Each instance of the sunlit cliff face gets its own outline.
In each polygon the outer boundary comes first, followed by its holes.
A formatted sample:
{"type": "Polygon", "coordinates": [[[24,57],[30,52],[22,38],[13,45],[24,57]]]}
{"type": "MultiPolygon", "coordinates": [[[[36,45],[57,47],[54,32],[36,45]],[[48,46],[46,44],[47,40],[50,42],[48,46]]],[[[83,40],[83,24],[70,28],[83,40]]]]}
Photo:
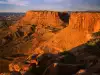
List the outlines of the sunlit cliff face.
{"type": "Polygon", "coordinates": [[[100,20],[98,20],[95,25],[94,32],[96,32],[100,30],[100,20]]]}
{"type": "MultiPolygon", "coordinates": [[[[9,28],[11,29],[14,31],[17,29],[18,26],[22,26],[22,27],[29,26],[29,25],[33,25],[33,24],[39,26],[41,25],[45,27],[47,26],[61,27],[61,25],[65,24],[65,22],[64,21],[66,18],[64,20],[60,18],[65,16],[64,15],[63,16],[61,14],[63,14],[63,12],[55,12],[55,11],[28,11],[28,12],[26,12],[25,16],[14,25],[9,28]],[[61,16],[60,15],[61,15],[61,16]]],[[[64,12],[64,14],[68,14],[64,12]]],[[[67,20],[66,20],[67,21],[67,20]]]]}
{"type": "MultiPolygon", "coordinates": [[[[26,34],[22,37],[25,37],[29,33],[31,32],[30,29],[32,26],[33,25],[37,26],[36,27],[35,32],[36,35],[32,34],[34,36],[32,45],[33,45],[34,49],[31,49],[31,48],[28,50],[23,50],[24,53],[33,53],[37,52],[35,53],[41,52],[39,53],[43,52],[42,53],[48,52],[55,53],[55,54],[59,52],[62,52],[64,50],[69,50],[85,43],[91,39],[92,38],[91,35],[93,33],[99,31],[100,27],[99,22],[100,24],[100,13],[92,12],[71,12],[69,20],[69,24],[65,23],[65,19],[66,19],[66,23],[68,21],[68,16],[65,16],[61,14],[57,13],[59,12],[47,11],[28,11],[25,16],[21,19],[15,24],[10,27],[10,28],[12,32],[16,32],[18,29],[19,28],[26,34]],[[51,31],[52,30],[47,30],[46,28],[50,27],[48,28],[52,27],[54,27],[50,29],[54,30],[52,29],[55,28],[59,28],[61,29],[57,32],[56,33],[51,31]],[[66,24],[66,25],[65,29],[64,26],[62,29],[62,25],[65,24],[66,24]]],[[[21,50],[22,53],[22,50],[21,49],[19,52],[19,54],[21,50]]],[[[65,12],[64,13],[65,15],[65,12]]]]}
{"type": "Polygon", "coordinates": [[[57,34],[60,30],[64,29],[65,26],[66,28],[67,21],[69,20],[68,18],[70,17],[65,17],[69,15],[68,14],[67,12],[63,12],[49,11],[29,11],[23,16],[25,17],[23,17],[14,24],[9,27],[9,31],[6,31],[10,33],[9,34],[5,34],[7,38],[5,39],[6,38],[2,38],[3,41],[0,41],[4,43],[3,44],[7,44],[9,46],[7,47],[6,48],[5,45],[3,45],[4,47],[4,49],[2,46],[1,50],[2,48],[3,52],[1,55],[11,55],[5,51],[8,50],[10,50],[8,51],[12,53],[10,54],[19,54],[17,53],[21,54],[20,53],[28,54],[33,53],[34,49],[38,47],[41,43],[42,45],[42,42],[47,41],[57,34]],[[9,35],[11,39],[9,41],[9,35]]]}
{"type": "Polygon", "coordinates": [[[92,38],[91,35],[93,33],[99,31],[100,27],[99,24],[100,26],[99,22],[100,23],[99,21],[100,17],[100,13],[90,12],[72,12],[70,16],[71,16],[70,19],[68,27],[66,27],[66,28],[62,30],[47,42],[43,43],[38,49],[39,49],[39,48],[44,51],[45,49],[46,51],[45,46],[46,47],[50,50],[48,51],[53,53],[55,50],[58,51],[54,48],[59,48],[58,53],[60,49],[61,51],[61,49],[63,50],[67,49],[65,50],[69,50],[76,47],[86,43],[88,41],[92,38]],[[41,47],[45,47],[44,48],[41,49],[41,47]]]}

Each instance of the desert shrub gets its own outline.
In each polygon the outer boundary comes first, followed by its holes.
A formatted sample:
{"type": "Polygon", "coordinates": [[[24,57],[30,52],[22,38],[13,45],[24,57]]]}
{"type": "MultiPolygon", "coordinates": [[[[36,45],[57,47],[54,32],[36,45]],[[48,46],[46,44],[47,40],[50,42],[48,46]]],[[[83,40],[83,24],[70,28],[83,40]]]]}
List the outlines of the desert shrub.
{"type": "Polygon", "coordinates": [[[98,43],[100,40],[100,39],[94,39],[87,42],[88,47],[89,46],[95,46],[97,42],[98,43]]]}
{"type": "Polygon", "coordinates": [[[76,58],[73,54],[66,51],[63,52],[59,54],[64,55],[64,56],[61,60],[60,62],[66,64],[74,64],[76,62],[76,58]]]}
{"type": "Polygon", "coordinates": [[[100,36],[100,31],[96,32],[91,35],[94,37],[100,36]]]}
{"type": "Polygon", "coordinates": [[[97,44],[95,42],[91,41],[86,44],[89,46],[95,46],[97,44]]]}

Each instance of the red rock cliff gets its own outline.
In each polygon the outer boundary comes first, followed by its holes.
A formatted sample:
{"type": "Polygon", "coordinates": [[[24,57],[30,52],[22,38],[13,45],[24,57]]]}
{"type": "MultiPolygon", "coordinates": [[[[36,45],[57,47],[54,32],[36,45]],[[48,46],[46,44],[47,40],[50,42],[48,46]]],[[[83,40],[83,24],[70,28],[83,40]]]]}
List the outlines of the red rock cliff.
{"type": "Polygon", "coordinates": [[[98,31],[98,29],[96,30],[96,28],[100,27],[100,25],[98,24],[97,24],[100,20],[100,13],[93,12],[89,13],[91,12],[78,12],[74,13],[71,13],[70,22],[69,26],[70,24],[69,28],[70,27],[73,29],[77,29],[83,31],[88,31],[90,33],[95,31],[98,31]]]}
{"type": "MultiPolygon", "coordinates": [[[[57,27],[58,25],[58,27],[64,24],[65,24],[63,20],[61,19],[60,14],[64,14],[63,13],[54,11],[28,11],[22,19],[18,21],[15,25],[11,26],[10,28],[14,31],[18,28],[16,27],[23,26],[25,30],[26,27],[27,31],[29,27],[34,24],[35,25],[49,26],[53,26],[57,27]]],[[[65,15],[65,12],[64,13],[65,15]]]]}
{"type": "Polygon", "coordinates": [[[48,41],[44,43],[33,52],[41,51],[40,52],[44,51],[49,52],[56,53],[60,51],[62,51],[66,49],[67,50],[69,50],[85,43],[89,40],[91,39],[91,33],[99,31],[100,27],[100,13],[90,12],[72,12],[71,15],[70,19],[69,26],[62,30],[52,38],[48,41]]]}
{"type": "Polygon", "coordinates": [[[3,51],[2,55],[8,55],[6,54],[10,55],[7,53],[6,52],[6,51],[8,48],[9,52],[13,52],[11,54],[23,53],[28,54],[32,52],[38,45],[39,47],[39,44],[42,44],[40,43],[48,40],[52,38],[50,37],[52,37],[59,31],[63,28],[63,24],[66,25],[65,23],[66,23],[65,19],[67,18],[66,15],[68,13],[64,12],[48,11],[29,11],[24,15],[25,16],[18,21],[18,22],[13,25],[9,27],[11,31],[11,34],[10,31],[8,35],[7,33],[6,39],[4,38],[3,37],[1,41],[0,42],[3,44],[1,45],[5,46],[1,48],[4,52],[3,51]],[[7,43],[8,47],[5,47],[6,45],[2,45],[5,44],[7,43]],[[9,42],[9,38],[10,36],[11,40],[9,42]],[[37,26],[34,26],[35,25],[37,26]]]}

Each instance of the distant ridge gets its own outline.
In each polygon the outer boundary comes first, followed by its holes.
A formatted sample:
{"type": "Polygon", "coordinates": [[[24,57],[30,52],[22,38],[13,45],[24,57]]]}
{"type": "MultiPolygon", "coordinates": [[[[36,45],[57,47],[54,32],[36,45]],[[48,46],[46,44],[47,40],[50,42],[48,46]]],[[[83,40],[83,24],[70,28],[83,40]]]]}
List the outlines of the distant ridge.
{"type": "Polygon", "coordinates": [[[0,12],[0,16],[4,16],[15,15],[24,15],[26,13],[19,13],[15,12],[17,13],[9,12],[0,12]]]}

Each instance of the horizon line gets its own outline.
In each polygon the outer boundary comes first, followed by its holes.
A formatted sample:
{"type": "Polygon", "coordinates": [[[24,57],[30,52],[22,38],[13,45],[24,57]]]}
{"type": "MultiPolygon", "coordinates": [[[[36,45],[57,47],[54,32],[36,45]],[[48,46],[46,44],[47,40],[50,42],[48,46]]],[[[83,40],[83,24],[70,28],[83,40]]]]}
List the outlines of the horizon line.
{"type": "Polygon", "coordinates": [[[29,11],[49,11],[62,12],[100,12],[100,10],[68,10],[70,11],[64,10],[30,10],[26,11],[0,11],[0,13],[25,13],[29,11]]]}

